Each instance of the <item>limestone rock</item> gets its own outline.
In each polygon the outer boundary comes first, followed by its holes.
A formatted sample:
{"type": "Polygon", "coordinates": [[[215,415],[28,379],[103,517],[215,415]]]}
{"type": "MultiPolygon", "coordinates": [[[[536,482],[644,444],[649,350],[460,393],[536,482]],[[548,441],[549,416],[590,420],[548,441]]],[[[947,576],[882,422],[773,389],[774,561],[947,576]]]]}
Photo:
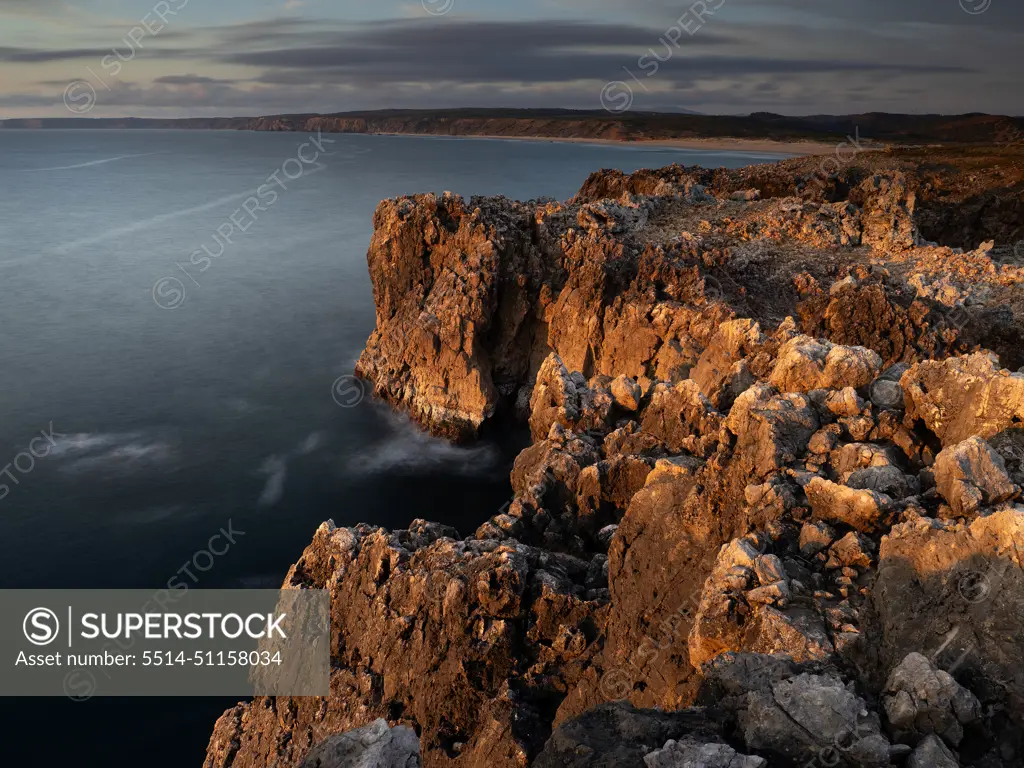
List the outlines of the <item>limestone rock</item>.
{"type": "Polygon", "coordinates": [[[384,719],[378,719],[366,727],[333,736],[313,749],[301,764],[300,768],[421,768],[419,739],[411,728],[404,726],[390,728],[384,719]]]}
{"type": "Polygon", "coordinates": [[[875,547],[874,542],[858,532],[850,532],[829,548],[829,557],[825,567],[832,568],[855,567],[865,569],[871,568],[875,547]]]}
{"type": "Polygon", "coordinates": [[[854,417],[862,414],[866,408],[865,402],[860,398],[853,387],[848,386],[840,390],[829,391],[824,400],[824,404],[828,411],[839,417],[854,417]]]}
{"type": "Polygon", "coordinates": [[[746,357],[753,354],[765,341],[758,324],[750,319],[739,319],[722,324],[705,349],[691,375],[703,394],[717,407],[727,410],[740,392],[731,393],[731,401],[727,392],[735,382],[743,379],[745,370],[749,381],[742,391],[755,382],[746,367],[735,367],[746,357]]]}
{"type": "Polygon", "coordinates": [[[904,410],[904,394],[900,381],[902,376],[910,367],[902,363],[888,367],[871,385],[869,389],[869,397],[873,405],[883,409],[904,410]]]}
{"type": "Polygon", "coordinates": [[[560,358],[552,353],[541,366],[531,400],[530,424],[534,439],[538,441],[546,438],[554,424],[576,431],[583,431],[602,427],[607,424],[613,400],[608,390],[591,389],[581,374],[569,372],[560,358]]]}
{"type": "Polygon", "coordinates": [[[920,484],[916,477],[905,475],[895,464],[885,466],[871,466],[855,470],[846,478],[846,485],[853,489],[874,491],[895,500],[901,500],[909,496],[914,495],[920,490],[920,484]]]}
{"type": "Polygon", "coordinates": [[[892,500],[887,496],[871,490],[858,490],[834,483],[823,478],[815,476],[803,487],[815,518],[827,523],[848,525],[858,531],[868,533],[876,531],[882,528],[892,510],[892,500]]]}
{"type": "Polygon", "coordinates": [[[901,250],[915,247],[919,238],[913,216],[916,202],[915,193],[909,192],[906,178],[902,173],[888,175],[879,174],[865,180],[851,197],[863,201],[863,226],[862,243],[881,250],[901,250]]]}
{"type": "MultiPolygon", "coordinates": [[[[933,166],[909,179],[912,165],[887,153],[866,153],[819,185],[809,184],[820,158],[734,170],[689,168],[599,173],[569,203],[428,195],[386,201],[378,208],[368,262],[378,317],[356,370],[380,396],[443,436],[469,440],[499,412],[530,422],[533,441],[511,470],[514,500],[464,540],[451,528],[416,520],[406,531],[323,526],[289,573],[286,588],[325,588],[332,594],[332,691],[326,698],[258,698],[227,710],[211,737],[205,768],[298,767],[318,745],[382,718],[416,728],[424,765],[463,768],[644,765],[644,758],[689,761],[679,750],[709,748],[732,761],[757,753],[780,765],[903,766],[912,746],[888,743],[878,728],[887,678],[914,651],[968,686],[983,706],[981,719],[962,725],[961,760],[972,768],[1008,768],[1021,764],[1024,697],[1020,509],[998,501],[1005,479],[956,460],[958,445],[979,435],[1003,458],[1010,482],[1024,485],[1023,375],[1004,370],[985,352],[949,359],[971,349],[992,349],[1010,370],[1022,366],[1019,266],[994,261],[996,251],[915,245],[915,215],[931,238],[962,245],[1019,239],[1019,201],[1002,168],[997,190],[985,191],[961,174],[944,190],[931,185],[950,174],[933,166]],[[951,475],[950,500],[978,498],[982,515],[963,524],[940,498],[951,475]],[[732,191],[761,189],[764,200],[730,199],[732,191]],[[954,295],[973,299],[950,310],[937,303],[954,295]],[[601,703],[613,697],[662,711],[601,703]]],[[[894,722],[913,708],[918,763],[949,758],[916,721],[947,722],[948,706],[899,684],[892,693],[894,722]]]]}
{"type": "Polygon", "coordinates": [[[865,468],[875,468],[894,467],[898,466],[898,452],[893,445],[870,443],[855,442],[844,445],[830,456],[831,463],[842,482],[848,482],[856,471],[865,468]]]}
{"type": "Polygon", "coordinates": [[[593,535],[607,525],[619,522],[635,492],[643,487],[652,469],[653,461],[629,456],[621,456],[603,460],[582,470],[578,479],[577,506],[581,526],[593,535]]]}
{"type": "Polygon", "coordinates": [[[956,515],[969,517],[977,514],[983,506],[992,506],[1014,498],[1020,491],[1007,474],[1004,460],[986,441],[978,436],[946,448],[938,454],[933,469],[938,490],[950,505],[956,515]]]}
{"type": "Polygon", "coordinates": [[[342,530],[326,523],[286,577],[285,588],[320,587],[331,591],[332,680],[330,698],[277,699],[280,706],[288,705],[287,719],[278,712],[273,700],[260,697],[225,714],[215,728],[206,768],[264,768],[269,765],[298,765],[324,734],[345,732],[387,715],[390,705],[400,703],[403,721],[422,728],[421,757],[426,766],[446,758],[453,734],[462,745],[460,756],[472,764],[525,765],[539,752],[551,729],[540,713],[555,691],[573,685],[588,666],[594,651],[590,626],[603,603],[586,599],[589,562],[514,542],[438,539],[420,546],[427,539],[365,526],[342,530]],[[529,673],[520,656],[525,646],[544,649],[529,673]],[[528,673],[546,680],[538,688],[520,683],[528,673]]]}
{"type": "Polygon", "coordinates": [[[876,378],[881,368],[882,361],[878,354],[866,348],[837,346],[805,336],[798,336],[785,343],[779,351],[778,359],[770,377],[770,382],[784,392],[806,392],[819,389],[837,389],[866,387],[876,378]]]}
{"type": "Polygon", "coordinates": [[[642,414],[641,427],[643,431],[658,438],[672,451],[677,452],[684,450],[697,454],[704,454],[705,437],[716,439],[722,422],[722,416],[714,408],[692,380],[687,379],[671,388],[660,386],[653,391],[650,402],[642,414]]]}
{"type": "Polygon", "coordinates": [[[645,485],[651,485],[661,482],[680,480],[692,480],[696,478],[697,472],[703,464],[701,460],[687,456],[674,456],[657,460],[653,469],[646,477],[645,485]]]}
{"type": "Polygon", "coordinates": [[[806,396],[797,394],[779,395],[775,388],[765,384],[758,384],[743,393],[736,401],[725,422],[726,427],[736,438],[735,452],[752,478],[764,478],[805,453],[811,437],[819,427],[818,418],[806,396]]]}
{"type": "Polygon", "coordinates": [[[810,558],[829,547],[836,537],[834,529],[826,523],[819,521],[804,524],[801,530],[799,540],[800,554],[806,558],[810,558]]]}
{"type": "Polygon", "coordinates": [[[626,424],[611,432],[606,436],[602,446],[602,450],[607,458],[611,458],[615,456],[636,456],[657,458],[663,456],[667,453],[667,448],[661,440],[654,436],[644,432],[636,421],[630,420],[626,424]]]}
{"type": "Polygon", "coordinates": [[[1014,713],[1024,712],[1024,652],[1017,638],[1024,636],[1024,579],[1020,552],[1024,551],[1024,507],[1015,507],[974,519],[968,526],[951,525],[924,518],[914,518],[893,528],[881,541],[877,578],[872,597],[882,627],[882,656],[894,667],[912,653],[920,653],[946,670],[954,671],[959,679],[971,679],[971,691],[986,705],[1007,707],[1014,713]]]}
{"type": "Polygon", "coordinates": [[[845,746],[839,754],[849,765],[876,768],[890,765],[890,744],[880,730],[877,715],[867,715],[865,702],[834,676],[803,673],[774,683],[766,690],[752,692],[747,696],[747,708],[739,713],[739,722],[747,747],[777,755],[782,758],[800,762],[817,759],[822,749],[831,749],[829,760],[835,760],[836,743],[845,746]]]}
{"type": "Polygon", "coordinates": [[[741,755],[726,744],[700,742],[689,738],[678,741],[670,740],[660,749],[650,753],[643,758],[647,768],[765,768],[768,762],[762,757],[741,755]]]}
{"type": "Polygon", "coordinates": [[[803,608],[789,606],[791,593],[788,576],[778,556],[760,554],[751,538],[735,539],[722,548],[703,590],[699,607],[688,640],[690,660],[694,667],[700,668],[721,654],[732,652],[784,653],[797,661],[827,659],[834,649],[819,618],[803,608]]]}
{"type": "Polygon", "coordinates": [[[987,439],[1024,422],[1024,375],[1011,373],[998,367],[996,359],[989,353],[977,353],[968,356],[919,363],[910,368],[901,379],[908,406],[906,417],[908,424],[920,421],[941,440],[943,446],[955,445],[975,436],[987,439]]]}
{"type": "Polygon", "coordinates": [[[637,412],[640,408],[642,393],[640,387],[634,379],[625,375],[621,375],[615,378],[611,384],[611,393],[614,400],[617,405],[624,410],[632,412],[637,412]]]}
{"type": "MultiPolygon", "coordinates": [[[[802,329],[809,335],[826,338],[837,344],[866,347],[879,353],[885,366],[911,362],[923,358],[936,357],[945,347],[939,333],[926,321],[927,311],[923,306],[907,306],[884,285],[877,282],[865,284],[852,280],[833,284],[828,293],[810,297],[798,305],[802,329]]],[[[890,408],[897,407],[894,398],[884,399],[875,405],[890,408]]]]}
{"type": "Polygon", "coordinates": [[[612,704],[602,704],[573,719],[566,722],[556,729],[533,764],[534,768],[649,768],[644,759],[672,740],[678,740],[690,743],[715,743],[719,741],[719,727],[699,711],[666,712],[654,710],[639,710],[624,702],[612,704]]]}
{"type": "Polygon", "coordinates": [[[761,192],[757,189],[748,189],[746,190],[737,190],[731,194],[730,199],[747,202],[755,201],[761,199],[761,192]]]}
{"type": "MultiPolygon", "coordinates": [[[[501,206],[485,206],[485,210],[468,210],[462,198],[447,194],[440,198],[432,194],[382,201],[374,215],[374,235],[367,255],[377,311],[377,324],[356,367],[357,374],[370,381],[375,392],[410,412],[412,416],[443,436],[459,438],[473,437],[483,421],[493,414],[500,396],[494,382],[495,369],[483,348],[483,337],[498,320],[496,298],[502,281],[502,250],[520,251],[526,246],[525,211],[515,212],[501,206]]],[[[509,316],[506,334],[515,335],[525,316],[509,316]]],[[[524,365],[510,358],[505,364],[524,365]]]]}
{"type": "Polygon", "coordinates": [[[960,768],[960,764],[955,756],[937,736],[930,734],[921,741],[908,759],[906,764],[907,768],[960,768]]]}
{"type": "Polygon", "coordinates": [[[579,490],[580,476],[584,469],[600,460],[596,445],[589,438],[561,430],[555,425],[549,438],[535,443],[517,456],[511,475],[511,485],[517,499],[525,500],[537,508],[559,509],[575,501],[579,490]]]}
{"type": "Polygon", "coordinates": [[[981,714],[981,706],[977,698],[969,691],[961,686],[945,671],[937,668],[919,653],[911,653],[892,671],[887,682],[883,700],[891,732],[896,740],[912,744],[931,733],[940,736],[950,745],[957,746],[963,737],[963,726],[978,720],[981,714]]]}

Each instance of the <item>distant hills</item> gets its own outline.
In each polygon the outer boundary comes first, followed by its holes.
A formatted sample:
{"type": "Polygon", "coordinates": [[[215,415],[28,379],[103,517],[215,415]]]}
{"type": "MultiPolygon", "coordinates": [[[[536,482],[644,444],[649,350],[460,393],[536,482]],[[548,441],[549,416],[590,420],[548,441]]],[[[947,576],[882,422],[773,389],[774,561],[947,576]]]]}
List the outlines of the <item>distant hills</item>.
{"type": "Polygon", "coordinates": [[[313,113],[251,117],[224,117],[167,119],[145,118],[91,118],[81,117],[0,120],[0,129],[167,129],[287,131],[319,130],[343,133],[562,138],[632,141],[710,138],[841,141],[856,130],[864,140],[904,144],[1017,144],[1024,143],[1024,118],[982,114],[946,115],[865,114],[792,116],[763,112],[742,116],[718,116],[693,113],[625,112],[618,114],[601,110],[467,108],[436,110],[387,110],[318,114],[313,113]]]}

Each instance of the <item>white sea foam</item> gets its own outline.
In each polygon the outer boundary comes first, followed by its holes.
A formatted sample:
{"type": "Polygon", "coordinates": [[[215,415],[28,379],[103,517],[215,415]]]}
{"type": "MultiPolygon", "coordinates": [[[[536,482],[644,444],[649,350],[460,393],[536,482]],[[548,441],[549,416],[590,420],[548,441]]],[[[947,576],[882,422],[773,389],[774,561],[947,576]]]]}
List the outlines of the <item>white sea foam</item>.
{"type": "Polygon", "coordinates": [[[403,415],[391,412],[382,407],[383,419],[388,423],[391,433],[388,437],[353,456],[348,465],[349,471],[356,474],[369,475],[394,471],[419,472],[435,471],[465,476],[484,476],[492,474],[496,471],[499,458],[499,451],[492,445],[459,446],[428,434],[403,415]]]}
{"type": "Polygon", "coordinates": [[[142,469],[166,465],[174,456],[173,446],[167,442],[152,439],[139,435],[87,435],[75,443],[57,443],[50,455],[67,459],[67,463],[60,467],[60,471],[77,473],[99,471],[134,472],[142,469]]]}
{"type": "Polygon", "coordinates": [[[55,457],[60,457],[88,453],[128,440],[137,439],[141,433],[76,433],[55,438],[54,444],[51,448],[49,455],[55,457]]]}
{"type": "Polygon", "coordinates": [[[259,471],[268,476],[266,483],[258,501],[259,507],[270,507],[279,502],[283,495],[284,485],[287,475],[287,462],[285,457],[274,455],[265,460],[259,471]]]}
{"type": "Polygon", "coordinates": [[[23,169],[30,172],[38,172],[68,170],[96,166],[126,159],[149,156],[159,154],[159,152],[144,153],[123,155],[80,163],[71,165],[32,169],[23,169]]]}
{"type": "Polygon", "coordinates": [[[296,449],[296,452],[300,455],[309,455],[315,452],[323,443],[323,432],[313,432],[302,441],[296,449]]]}
{"type": "Polygon", "coordinates": [[[133,472],[149,467],[163,466],[173,458],[174,448],[170,443],[137,432],[133,433],[77,433],[57,438],[49,456],[65,461],[60,468],[64,472],[81,473],[96,471],[118,471],[133,472]]]}

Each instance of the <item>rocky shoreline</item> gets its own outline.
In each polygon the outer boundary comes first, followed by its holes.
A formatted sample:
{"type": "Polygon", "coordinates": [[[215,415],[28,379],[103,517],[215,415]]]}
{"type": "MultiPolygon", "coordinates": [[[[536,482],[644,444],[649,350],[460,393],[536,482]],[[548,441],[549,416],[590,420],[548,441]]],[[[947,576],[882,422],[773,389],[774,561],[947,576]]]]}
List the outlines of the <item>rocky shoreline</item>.
{"type": "Polygon", "coordinates": [[[1024,278],[1021,158],[1013,154],[976,172],[977,154],[944,158],[886,152],[861,154],[835,171],[810,158],[731,171],[675,167],[635,173],[595,172],[570,202],[422,195],[381,202],[368,255],[378,321],[356,369],[378,395],[440,436],[467,442],[507,417],[528,422],[534,443],[517,458],[511,478],[514,500],[468,536],[425,520],[393,533],[367,524],[344,530],[326,522],[286,577],[286,588],[325,587],[332,593],[332,679],[327,698],[259,698],[224,713],[211,736],[205,768],[384,766],[810,766],[1006,767],[1024,765],[1024,578],[1020,553],[1024,542],[1024,278]]]}

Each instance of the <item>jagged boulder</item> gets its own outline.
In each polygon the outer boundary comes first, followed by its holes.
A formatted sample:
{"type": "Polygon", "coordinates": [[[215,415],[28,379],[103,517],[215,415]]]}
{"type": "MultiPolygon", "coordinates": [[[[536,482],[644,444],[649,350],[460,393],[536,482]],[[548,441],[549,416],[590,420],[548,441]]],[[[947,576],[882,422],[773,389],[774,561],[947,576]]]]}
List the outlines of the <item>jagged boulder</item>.
{"type": "Polygon", "coordinates": [[[790,606],[791,592],[790,580],[780,559],[775,555],[761,554],[757,538],[733,539],[720,550],[714,569],[705,583],[697,613],[687,641],[693,667],[700,668],[721,654],[742,651],[767,654],[783,653],[798,661],[827,659],[834,651],[820,618],[807,608],[790,606]]]}
{"type": "Polygon", "coordinates": [[[647,768],[766,768],[767,762],[763,757],[742,755],[726,744],[697,741],[691,738],[686,738],[679,741],[670,740],[660,749],[650,753],[643,758],[647,768]]]}
{"type": "Polygon", "coordinates": [[[752,354],[766,341],[757,322],[747,319],[739,319],[722,324],[699,359],[690,376],[703,393],[715,407],[727,412],[738,395],[754,384],[754,378],[743,359],[752,354]]]}
{"type": "Polygon", "coordinates": [[[645,758],[665,747],[669,741],[678,740],[696,744],[718,744],[720,740],[720,727],[699,710],[668,712],[653,710],[639,710],[624,701],[611,704],[602,704],[564,723],[554,731],[544,748],[533,764],[534,768],[650,768],[645,758]]]}
{"type": "Polygon", "coordinates": [[[878,531],[886,524],[893,508],[892,500],[887,496],[872,490],[857,489],[835,483],[814,475],[803,487],[815,519],[826,523],[847,525],[859,531],[867,533],[878,531]]]}
{"type": "Polygon", "coordinates": [[[914,219],[916,195],[909,191],[906,176],[902,173],[896,172],[876,175],[864,180],[851,195],[851,200],[859,203],[862,207],[862,243],[883,251],[909,249],[916,245],[919,237],[914,219]]]}
{"type": "Polygon", "coordinates": [[[881,731],[877,715],[870,714],[865,702],[847,687],[836,675],[803,674],[774,683],[769,690],[752,692],[748,697],[746,710],[740,713],[739,720],[745,742],[749,748],[776,754],[794,761],[814,760],[824,748],[830,751],[830,760],[838,759],[847,765],[869,768],[880,768],[890,765],[890,758],[902,752],[892,747],[881,731]]]}
{"type": "Polygon", "coordinates": [[[974,437],[955,445],[950,445],[938,454],[933,468],[937,489],[947,501],[957,516],[969,517],[977,514],[983,506],[992,506],[1016,497],[1020,490],[1008,476],[1004,460],[986,441],[979,437],[974,437]]]}
{"type": "Polygon", "coordinates": [[[981,716],[981,704],[973,694],[954,680],[948,673],[936,667],[920,653],[911,653],[892,671],[886,684],[883,701],[891,733],[895,740],[914,745],[927,735],[936,734],[952,746],[959,745],[963,737],[963,726],[978,721],[981,716]]]}
{"type": "Polygon", "coordinates": [[[623,410],[629,412],[635,412],[640,409],[643,392],[635,379],[625,375],[620,375],[613,380],[610,386],[610,390],[615,403],[623,410]]]}
{"type": "Polygon", "coordinates": [[[405,726],[389,727],[387,721],[381,718],[362,728],[333,736],[313,749],[302,762],[300,768],[421,768],[419,739],[411,728],[405,726]]]}
{"type": "Polygon", "coordinates": [[[825,765],[879,768],[890,765],[890,760],[909,753],[909,748],[891,744],[881,731],[879,719],[850,685],[844,683],[835,670],[812,664],[797,664],[783,654],[767,655],[752,653],[724,654],[703,668],[706,682],[699,701],[717,705],[727,712],[728,723],[736,727],[747,751],[756,751],[769,757],[771,765],[803,765],[820,761],[825,765]]]}
{"type": "Polygon", "coordinates": [[[811,437],[819,428],[819,419],[808,398],[799,394],[780,395],[773,386],[758,383],[739,396],[725,421],[725,426],[735,438],[734,452],[751,478],[765,478],[806,452],[811,437]]]}
{"type": "Polygon", "coordinates": [[[535,442],[547,438],[553,424],[557,424],[567,429],[580,432],[605,426],[609,417],[613,401],[611,393],[606,390],[590,388],[586,379],[579,373],[570,373],[558,355],[553,353],[546,358],[539,371],[531,400],[530,426],[535,442]]]}
{"type": "Polygon", "coordinates": [[[876,548],[874,542],[867,537],[859,533],[851,531],[841,539],[830,546],[828,550],[828,558],[826,562],[826,568],[834,569],[843,568],[855,568],[866,569],[870,568],[873,562],[876,548]]]}
{"type": "Polygon", "coordinates": [[[564,429],[554,424],[547,439],[536,442],[517,456],[511,475],[512,489],[517,498],[525,498],[539,506],[557,507],[575,500],[580,474],[584,468],[601,460],[597,446],[592,439],[564,429]]]}
{"type": "Polygon", "coordinates": [[[897,501],[901,500],[918,493],[920,489],[920,483],[918,479],[902,472],[896,465],[872,466],[856,470],[850,473],[846,480],[846,485],[853,489],[874,491],[897,501]]]}
{"type": "Polygon", "coordinates": [[[943,446],[954,445],[976,436],[986,439],[1024,423],[1024,375],[999,368],[997,359],[991,353],[978,353],[967,356],[915,364],[900,378],[907,404],[906,420],[909,426],[919,421],[940,439],[943,446]]]}
{"type": "Polygon", "coordinates": [[[644,409],[640,424],[643,431],[655,437],[668,447],[669,451],[678,452],[685,450],[697,455],[703,455],[712,442],[717,440],[723,417],[715,410],[694,381],[688,379],[670,387],[658,385],[652,393],[649,405],[644,409]]]}
{"type": "Polygon", "coordinates": [[[947,748],[940,738],[934,735],[929,735],[922,740],[908,759],[906,764],[907,768],[960,768],[960,764],[952,751],[947,748]]]}
{"type": "Polygon", "coordinates": [[[836,533],[833,527],[821,521],[813,521],[803,525],[800,532],[799,541],[799,550],[801,555],[806,558],[811,558],[829,547],[836,538],[836,533]]]}
{"type": "Polygon", "coordinates": [[[807,392],[820,389],[837,389],[866,387],[877,377],[881,369],[882,361],[878,354],[866,348],[837,346],[826,341],[813,339],[807,336],[798,336],[786,342],[780,349],[775,366],[770,375],[770,382],[783,392],[807,392]]]}

